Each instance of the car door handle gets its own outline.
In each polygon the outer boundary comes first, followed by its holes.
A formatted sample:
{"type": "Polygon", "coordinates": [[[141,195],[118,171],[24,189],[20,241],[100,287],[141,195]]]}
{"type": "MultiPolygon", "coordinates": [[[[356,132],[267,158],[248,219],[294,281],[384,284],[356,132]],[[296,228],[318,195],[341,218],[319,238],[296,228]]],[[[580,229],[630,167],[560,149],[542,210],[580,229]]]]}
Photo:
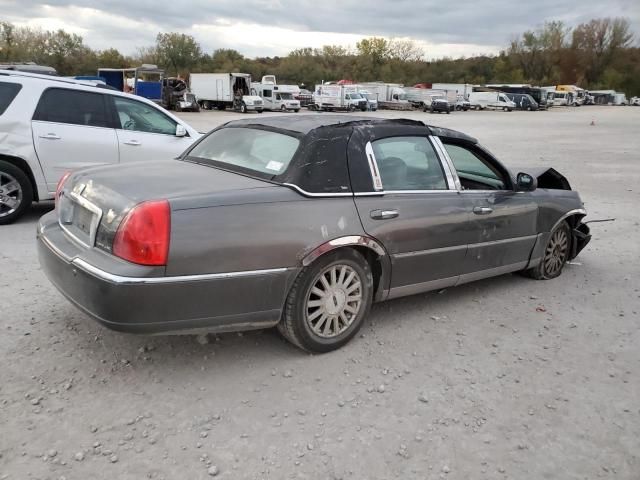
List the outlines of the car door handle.
{"type": "Polygon", "coordinates": [[[399,216],[399,212],[396,210],[374,210],[370,212],[370,217],[375,220],[379,220],[390,219],[395,218],[399,216]]]}
{"type": "Polygon", "coordinates": [[[53,133],[49,133],[45,135],[40,135],[39,138],[44,139],[53,140],[57,140],[61,139],[61,137],[53,133]]]}
{"type": "Polygon", "coordinates": [[[493,211],[493,209],[489,207],[480,207],[478,206],[473,208],[473,213],[479,215],[487,215],[492,213],[493,211]]]}
{"type": "Polygon", "coordinates": [[[125,141],[124,144],[134,146],[140,146],[141,144],[141,142],[136,140],[127,140],[129,141],[125,141]]]}

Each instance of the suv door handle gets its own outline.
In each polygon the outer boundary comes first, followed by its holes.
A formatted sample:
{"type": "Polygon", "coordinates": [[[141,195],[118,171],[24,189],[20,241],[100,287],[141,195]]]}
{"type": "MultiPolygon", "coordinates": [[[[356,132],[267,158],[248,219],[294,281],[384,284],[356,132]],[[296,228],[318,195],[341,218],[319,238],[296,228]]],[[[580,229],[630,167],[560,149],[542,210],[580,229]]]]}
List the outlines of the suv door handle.
{"type": "Polygon", "coordinates": [[[379,220],[390,219],[395,218],[399,216],[399,214],[398,210],[374,210],[370,212],[370,217],[375,220],[379,220]]]}
{"type": "Polygon", "coordinates": [[[58,140],[62,138],[60,137],[54,133],[49,133],[45,135],[40,135],[39,138],[44,139],[54,140],[58,140]]]}
{"type": "Polygon", "coordinates": [[[489,207],[481,207],[477,206],[473,208],[473,213],[479,215],[487,215],[492,213],[493,209],[489,207]]]}
{"type": "Polygon", "coordinates": [[[125,141],[124,144],[134,146],[140,146],[141,144],[142,143],[136,140],[127,140],[129,141],[125,141]]]}

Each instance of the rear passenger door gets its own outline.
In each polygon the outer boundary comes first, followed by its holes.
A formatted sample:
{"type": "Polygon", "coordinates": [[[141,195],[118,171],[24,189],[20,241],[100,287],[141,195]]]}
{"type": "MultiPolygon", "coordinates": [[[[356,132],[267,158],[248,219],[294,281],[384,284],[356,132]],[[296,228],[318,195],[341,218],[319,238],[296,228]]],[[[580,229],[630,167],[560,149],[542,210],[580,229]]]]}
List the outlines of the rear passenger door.
{"type": "Polygon", "coordinates": [[[366,233],[380,242],[389,254],[392,264],[389,298],[455,285],[461,271],[470,237],[468,226],[470,211],[468,200],[457,191],[448,166],[441,162],[427,128],[406,128],[393,132],[393,128],[385,128],[382,136],[369,134],[368,130],[356,130],[350,139],[349,150],[349,165],[357,210],[366,233]]]}
{"type": "Polygon", "coordinates": [[[32,131],[34,146],[44,174],[48,190],[54,192],[59,179],[65,172],[85,167],[107,164],[118,163],[119,159],[117,137],[110,120],[104,94],[63,88],[49,88],[43,92],[32,120],[32,131]]]}

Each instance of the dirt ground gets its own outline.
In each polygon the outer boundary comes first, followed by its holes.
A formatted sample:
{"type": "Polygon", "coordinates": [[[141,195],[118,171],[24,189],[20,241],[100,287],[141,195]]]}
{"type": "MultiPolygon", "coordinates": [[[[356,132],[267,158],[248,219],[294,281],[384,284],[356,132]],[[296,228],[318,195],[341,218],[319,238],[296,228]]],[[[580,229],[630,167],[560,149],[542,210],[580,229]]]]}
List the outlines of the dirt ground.
{"type": "MultiPolygon", "coordinates": [[[[474,135],[508,165],[550,165],[566,175],[585,201],[590,219],[616,218],[615,222],[592,224],[593,241],[556,281],[537,281],[510,275],[376,305],[358,337],[339,352],[311,357],[291,346],[272,331],[219,335],[203,345],[194,336],[146,337],[120,334],[105,330],[77,310],[54,289],[40,271],[35,249],[35,223],[52,205],[37,206],[17,224],[0,227],[0,479],[190,479],[436,479],[640,479],[640,107],[581,107],[539,112],[467,112],[448,115],[384,112],[378,115],[418,118],[474,135]]],[[[241,115],[217,111],[183,115],[202,131],[241,115]]]]}

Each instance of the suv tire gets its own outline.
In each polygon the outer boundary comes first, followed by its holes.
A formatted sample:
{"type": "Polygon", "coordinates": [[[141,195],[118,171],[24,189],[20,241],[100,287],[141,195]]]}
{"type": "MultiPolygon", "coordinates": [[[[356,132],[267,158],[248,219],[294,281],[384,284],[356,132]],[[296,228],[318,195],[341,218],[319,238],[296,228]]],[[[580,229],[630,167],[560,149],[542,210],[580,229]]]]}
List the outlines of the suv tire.
{"type": "Polygon", "coordinates": [[[11,223],[24,214],[31,204],[33,200],[33,189],[30,181],[26,174],[19,168],[8,162],[0,160],[0,225],[11,223]]]}

